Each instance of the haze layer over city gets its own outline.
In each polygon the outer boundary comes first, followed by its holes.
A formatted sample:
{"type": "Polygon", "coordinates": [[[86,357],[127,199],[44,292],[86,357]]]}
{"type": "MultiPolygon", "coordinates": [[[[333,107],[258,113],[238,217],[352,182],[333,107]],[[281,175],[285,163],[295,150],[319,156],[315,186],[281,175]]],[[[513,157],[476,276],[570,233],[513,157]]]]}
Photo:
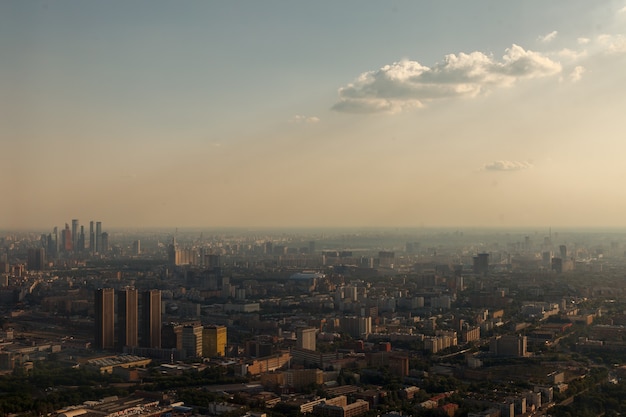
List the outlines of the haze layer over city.
{"type": "Polygon", "coordinates": [[[626,53],[624,1],[577,1],[547,2],[311,2],[294,4],[281,2],[148,2],[4,1],[0,6],[0,85],[5,99],[0,104],[1,142],[0,173],[9,202],[0,208],[0,229],[46,228],[69,216],[98,219],[117,227],[624,227],[625,189],[616,185],[625,173],[622,117],[626,109],[624,68],[626,53]]]}

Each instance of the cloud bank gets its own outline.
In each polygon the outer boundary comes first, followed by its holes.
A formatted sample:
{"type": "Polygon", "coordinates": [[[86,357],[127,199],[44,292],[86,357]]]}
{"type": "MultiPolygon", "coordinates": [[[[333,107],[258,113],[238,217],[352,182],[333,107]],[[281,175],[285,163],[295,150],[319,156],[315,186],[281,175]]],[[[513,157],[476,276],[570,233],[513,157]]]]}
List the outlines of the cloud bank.
{"type": "Polygon", "coordinates": [[[475,97],[496,88],[508,87],[514,84],[517,80],[550,76],[561,72],[562,68],[559,63],[538,52],[531,51],[514,44],[506,50],[501,60],[497,60],[492,56],[479,52],[452,54],[448,55],[440,62],[431,67],[424,66],[416,61],[405,60],[384,66],[378,70],[363,73],[352,83],[339,89],[339,101],[333,106],[333,110],[352,113],[367,113],[396,112],[409,108],[422,107],[426,101],[464,97],[475,97]]]}
{"type": "Polygon", "coordinates": [[[626,53],[626,36],[621,34],[615,35],[608,34],[604,34],[598,36],[597,40],[600,45],[606,52],[611,53],[617,54],[626,53]]]}
{"type": "Polygon", "coordinates": [[[533,165],[527,162],[519,161],[498,160],[487,164],[483,168],[484,170],[489,171],[517,171],[532,168],[533,165]]]}

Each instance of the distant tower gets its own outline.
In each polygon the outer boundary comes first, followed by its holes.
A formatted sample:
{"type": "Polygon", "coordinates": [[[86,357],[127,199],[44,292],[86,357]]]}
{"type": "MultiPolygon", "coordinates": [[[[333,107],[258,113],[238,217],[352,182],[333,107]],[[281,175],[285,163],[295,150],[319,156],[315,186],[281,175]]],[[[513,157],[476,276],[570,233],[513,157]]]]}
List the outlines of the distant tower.
{"type": "Polygon", "coordinates": [[[48,257],[52,258],[56,258],[58,254],[58,243],[59,245],[58,238],[58,230],[56,227],[53,229],[53,233],[49,234],[48,233],[48,238],[47,240],[48,244],[46,250],[48,257]]]}
{"type": "Polygon", "coordinates": [[[95,252],[98,253],[102,252],[102,224],[101,222],[96,222],[96,228],[95,241],[96,243],[95,248],[95,252]]]}
{"type": "Polygon", "coordinates": [[[104,253],[108,252],[109,250],[109,236],[107,232],[103,232],[101,235],[101,252],[104,253]]]}
{"type": "Polygon", "coordinates": [[[142,324],[141,322],[142,336],[141,343],[142,347],[155,348],[161,348],[161,328],[162,324],[161,309],[161,290],[149,290],[142,293],[142,324]]]}
{"type": "Polygon", "coordinates": [[[53,230],[54,248],[53,256],[57,257],[59,252],[59,238],[58,227],[55,226],[53,230]]]}
{"type": "Polygon", "coordinates": [[[77,250],[78,246],[78,234],[79,220],[77,219],[73,219],[72,222],[71,236],[72,246],[73,250],[77,250]]]}
{"type": "Polygon", "coordinates": [[[90,220],[89,240],[89,249],[91,254],[94,254],[96,251],[95,232],[94,229],[94,222],[90,220]]]}
{"type": "Polygon", "coordinates": [[[171,265],[176,265],[176,254],[178,249],[175,235],[172,239],[172,243],[168,246],[168,263],[171,265]]]}
{"type": "Polygon", "coordinates": [[[140,240],[137,240],[133,242],[133,255],[137,256],[141,254],[141,244],[140,240]]]}
{"type": "Polygon", "coordinates": [[[66,222],[65,227],[65,228],[62,232],[62,238],[63,250],[66,252],[71,252],[73,249],[72,234],[68,224],[66,222]]]}
{"type": "Polygon", "coordinates": [[[566,245],[561,245],[559,246],[560,256],[562,260],[566,260],[567,258],[567,249],[566,245]]]}
{"type": "Polygon", "coordinates": [[[80,231],[78,239],[78,245],[77,250],[80,252],[84,252],[85,248],[85,238],[84,227],[82,224],[80,227],[80,231]]]}
{"type": "Polygon", "coordinates": [[[104,288],[95,290],[95,333],[94,344],[97,349],[114,349],[114,325],[115,311],[114,290],[111,288],[104,288]]]}
{"type": "Polygon", "coordinates": [[[118,293],[118,327],[119,331],[118,336],[118,346],[120,349],[124,347],[138,347],[138,293],[136,289],[130,289],[128,288],[118,293]]]}
{"type": "Polygon", "coordinates": [[[477,256],[473,257],[473,273],[480,275],[486,275],[489,270],[489,253],[479,253],[477,256]]]}

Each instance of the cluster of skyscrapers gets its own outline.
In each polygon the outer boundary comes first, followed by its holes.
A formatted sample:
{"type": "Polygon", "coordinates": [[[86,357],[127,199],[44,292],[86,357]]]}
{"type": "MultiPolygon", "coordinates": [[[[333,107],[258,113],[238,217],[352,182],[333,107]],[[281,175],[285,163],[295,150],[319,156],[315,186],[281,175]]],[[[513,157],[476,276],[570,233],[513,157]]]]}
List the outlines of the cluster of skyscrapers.
{"type": "Polygon", "coordinates": [[[79,225],[79,219],[72,219],[71,226],[66,223],[64,229],[60,230],[55,226],[51,234],[43,234],[41,237],[42,243],[42,247],[46,249],[47,255],[51,257],[56,257],[63,253],[85,253],[94,255],[108,251],[109,247],[109,237],[107,232],[102,232],[102,222],[90,221],[88,235],[86,234],[84,225],[79,225]]]}
{"type": "Polygon", "coordinates": [[[140,292],[132,287],[117,291],[117,310],[116,306],[116,291],[112,288],[102,288],[95,291],[95,335],[94,340],[96,348],[107,350],[139,347],[154,348],[161,348],[161,328],[162,324],[161,303],[161,290],[148,290],[140,292]],[[116,311],[117,313],[117,326],[116,323],[116,311]]]}

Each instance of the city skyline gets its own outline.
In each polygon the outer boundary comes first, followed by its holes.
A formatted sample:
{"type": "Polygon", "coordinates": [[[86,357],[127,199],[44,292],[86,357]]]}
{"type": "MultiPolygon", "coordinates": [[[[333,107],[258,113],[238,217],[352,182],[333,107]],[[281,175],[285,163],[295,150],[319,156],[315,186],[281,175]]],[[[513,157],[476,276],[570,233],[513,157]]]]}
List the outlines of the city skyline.
{"type": "MultiPolygon", "coordinates": [[[[620,159],[626,150],[621,137],[621,115],[626,109],[624,66],[626,62],[626,2],[622,1],[575,1],[500,3],[485,1],[424,4],[400,1],[391,3],[319,2],[309,4],[189,2],[182,6],[160,1],[90,3],[67,1],[51,3],[8,1],[0,4],[0,86],[6,98],[0,105],[2,151],[0,169],[10,200],[0,208],[0,229],[60,229],[73,219],[99,219],[115,228],[236,227],[248,228],[385,227],[594,227],[625,227],[626,193],[614,184],[626,171],[620,159]]],[[[81,231],[73,226],[73,241],[81,231]]]]}

